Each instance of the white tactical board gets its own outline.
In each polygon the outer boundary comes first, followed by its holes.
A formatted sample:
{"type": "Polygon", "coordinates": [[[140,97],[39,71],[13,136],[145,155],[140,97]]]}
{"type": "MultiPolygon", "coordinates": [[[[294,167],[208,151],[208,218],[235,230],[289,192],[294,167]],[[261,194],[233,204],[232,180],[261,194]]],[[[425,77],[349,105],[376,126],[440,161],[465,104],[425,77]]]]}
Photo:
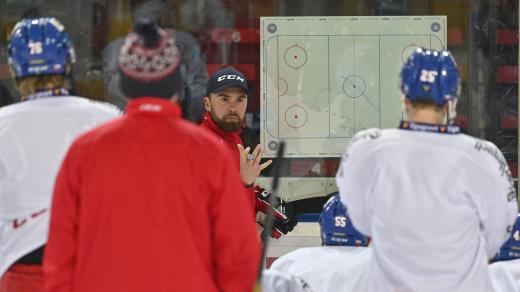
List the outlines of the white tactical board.
{"type": "Polygon", "coordinates": [[[268,157],[275,157],[280,139],[286,141],[286,157],[340,157],[350,138],[360,130],[374,127],[387,128],[396,127],[401,117],[401,106],[399,84],[399,74],[404,61],[418,47],[441,49],[446,48],[446,16],[402,16],[392,17],[261,17],[261,142],[268,157]]]}

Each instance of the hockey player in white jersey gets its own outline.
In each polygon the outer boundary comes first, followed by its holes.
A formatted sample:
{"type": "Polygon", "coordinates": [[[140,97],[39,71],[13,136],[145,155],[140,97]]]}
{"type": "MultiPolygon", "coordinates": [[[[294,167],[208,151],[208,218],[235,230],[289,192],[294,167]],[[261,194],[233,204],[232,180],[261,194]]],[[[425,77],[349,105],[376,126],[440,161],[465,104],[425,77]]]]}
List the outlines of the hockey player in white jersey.
{"type": "Polygon", "coordinates": [[[460,77],[454,60],[449,52],[424,49],[417,49],[406,62],[401,73],[401,87],[407,119],[403,120],[398,129],[371,129],[358,132],[348,145],[336,177],[342,200],[346,205],[355,228],[372,238],[374,252],[369,269],[369,286],[366,291],[386,292],[431,291],[459,291],[486,292],[493,291],[487,264],[507,238],[517,215],[516,193],[507,163],[500,151],[493,143],[461,134],[458,127],[450,122],[455,116],[455,108],[460,85],[460,77]]]}
{"type": "Polygon", "coordinates": [[[21,102],[0,108],[0,292],[32,292],[43,291],[42,255],[47,238],[50,202],[56,174],[62,160],[70,144],[79,134],[88,129],[121,114],[117,107],[104,103],[94,102],[81,97],[71,96],[66,88],[64,75],[68,73],[75,60],[75,53],[71,42],[61,23],[56,18],[32,18],[20,20],[14,28],[9,41],[8,50],[9,64],[22,98],[21,102]]]}
{"type": "Polygon", "coordinates": [[[368,276],[367,272],[373,248],[367,247],[371,239],[358,232],[353,226],[345,208],[340,200],[339,195],[336,193],[327,201],[320,216],[320,228],[323,247],[301,248],[282,256],[275,261],[269,270],[264,271],[262,280],[264,292],[279,291],[304,291],[311,290],[317,292],[337,291],[350,292],[364,291],[368,281],[368,276]]]}

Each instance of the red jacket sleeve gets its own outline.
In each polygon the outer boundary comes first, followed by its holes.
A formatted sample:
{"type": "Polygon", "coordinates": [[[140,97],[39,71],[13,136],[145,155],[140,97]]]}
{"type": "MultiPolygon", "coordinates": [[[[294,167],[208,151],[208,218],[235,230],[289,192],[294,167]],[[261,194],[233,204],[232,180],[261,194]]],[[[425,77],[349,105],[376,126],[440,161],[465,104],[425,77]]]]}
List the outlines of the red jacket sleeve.
{"type": "Polygon", "coordinates": [[[253,218],[254,217],[256,216],[256,212],[258,211],[256,207],[256,200],[255,185],[253,185],[253,186],[245,188],[246,197],[252,213],[253,218]]]}
{"type": "Polygon", "coordinates": [[[62,164],[58,174],[54,190],[51,211],[49,238],[46,247],[44,258],[45,291],[51,292],[73,292],[73,284],[76,250],[78,205],[79,201],[78,194],[78,166],[75,148],[71,148],[62,164]]]}
{"type": "Polygon", "coordinates": [[[219,173],[219,189],[212,198],[210,214],[213,224],[213,249],[215,268],[215,278],[221,291],[234,292],[252,291],[256,279],[260,256],[260,242],[256,230],[256,224],[251,214],[251,204],[245,189],[236,173],[236,169],[226,166],[231,164],[231,157],[219,165],[215,165],[214,173],[219,173]]]}

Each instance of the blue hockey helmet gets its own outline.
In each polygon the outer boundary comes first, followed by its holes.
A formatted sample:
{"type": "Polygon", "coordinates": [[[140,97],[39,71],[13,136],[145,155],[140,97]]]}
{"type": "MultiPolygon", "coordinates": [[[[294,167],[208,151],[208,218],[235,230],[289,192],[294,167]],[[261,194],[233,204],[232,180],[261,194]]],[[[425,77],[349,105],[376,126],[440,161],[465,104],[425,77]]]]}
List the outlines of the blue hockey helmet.
{"type": "Polygon", "coordinates": [[[421,100],[426,101],[430,101],[439,106],[444,106],[447,101],[456,99],[459,95],[460,91],[460,75],[456,63],[451,54],[447,51],[439,51],[431,49],[418,48],[407,60],[402,69],[401,74],[401,81],[400,88],[405,97],[411,101],[421,100]]]}
{"type": "Polygon", "coordinates": [[[351,222],[350,218],[348,217],[346,209],[341,201],[338,193],[335,193],[325,204],[323,210],[320,215],[320,222],[322,243],[323,245],[362,246],[367,246],[369,243],[369,238],[365,236],[355,229],[351,222]]]}
{"type": "Polygon", "coordinates": [[[513,228],[510,238],[503,244],[498,253],[492,261],[504,261],[516,259],[520,259],[520,216],[518,216],[513,228]]]}
{"type": "Polygon", "coordinates": [[[48,17],[40,18],[29,18],[21,20],[15,25],[10,38],[8,46],[8,61],[17,78],[21,78],[31,76],[44,75],[65,74],[68,63],[73,64],[75,61],[75,53],[70,39],[64,29],[64,27],[57,19],[48,17]]]}

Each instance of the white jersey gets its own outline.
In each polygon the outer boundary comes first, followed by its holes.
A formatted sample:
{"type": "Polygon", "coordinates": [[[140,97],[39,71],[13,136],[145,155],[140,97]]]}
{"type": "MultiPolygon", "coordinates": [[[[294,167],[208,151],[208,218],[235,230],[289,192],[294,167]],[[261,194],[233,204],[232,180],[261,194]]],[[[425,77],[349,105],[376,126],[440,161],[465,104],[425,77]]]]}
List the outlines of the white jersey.
{"type": "Polygon", "coordinates": [[[45,243],[48,229],[48,212],[51,202],[51,197],[57,172],[62,161],[72,141],[81,133],[101,123],[120,115],[121,111],[111,104],[92,101],[84,98],[69,96],[59,96],[26,101],[0,108],[0,245],[0,277],[15,260],[45,243]]]}
{"type": "Polygon", "coordinates": [[[308,284],[304,280],[300,278],[282,271],[270,269],[271,270],[264,270],[262,276],[262,292],[317,292],[312,290],[308,284]]]}
{"type": "Polygon", "coordinates": [[[282,256],[275,261],[270,269],[281,272],[301,280],[308,284],[310,289],[317,292],[336,291],[351,292],[366,291],[366,286],[368,282],[368,269],[372,252],[372,248],[368,247],[361,247],[339,246],[337,247],[328,246],[322,247],[301,248],[282,256]]]}
{"type": "Polygon", "coordinates": [[[404,291],[457,291],[488,292],[493,290],[488,271],[487,262],[507,239],[517,214],[516,194],[510,172],[503,156],[494,144],[433,125],[410,123],[409,129],[372,129],[359,132],[352,140],[343,157],[336,178],[342,200],[348,208],[354,226],[362,233],[372,237],[374,253],[369,270],[370,278],[368,291],[404,291]]]}
{"type": "Polygon", "coordinates": [[[520,258],[515,260],[503,261],[496,262],[489,265],[489,269],[491,276],[492,281],[496,292],[520,292],[520,258]]]}
{"type": "MultiPolygon", "coordinates": [[[[372,248],[354,247],[314,247],[310,248],[300,248],[277,259],[272,265],[270,270],[265,270],[262,277],[263,291],[267,292],[276,291],[321,291],[325,292],[330,291],[355,292],[366,291],[369,281],[368,270],[373,253],[372,248]]],[[[488,266],[493,287],[495,292],[520,292],[520,259],[516,260],[495,262],[488,266]]]]}

